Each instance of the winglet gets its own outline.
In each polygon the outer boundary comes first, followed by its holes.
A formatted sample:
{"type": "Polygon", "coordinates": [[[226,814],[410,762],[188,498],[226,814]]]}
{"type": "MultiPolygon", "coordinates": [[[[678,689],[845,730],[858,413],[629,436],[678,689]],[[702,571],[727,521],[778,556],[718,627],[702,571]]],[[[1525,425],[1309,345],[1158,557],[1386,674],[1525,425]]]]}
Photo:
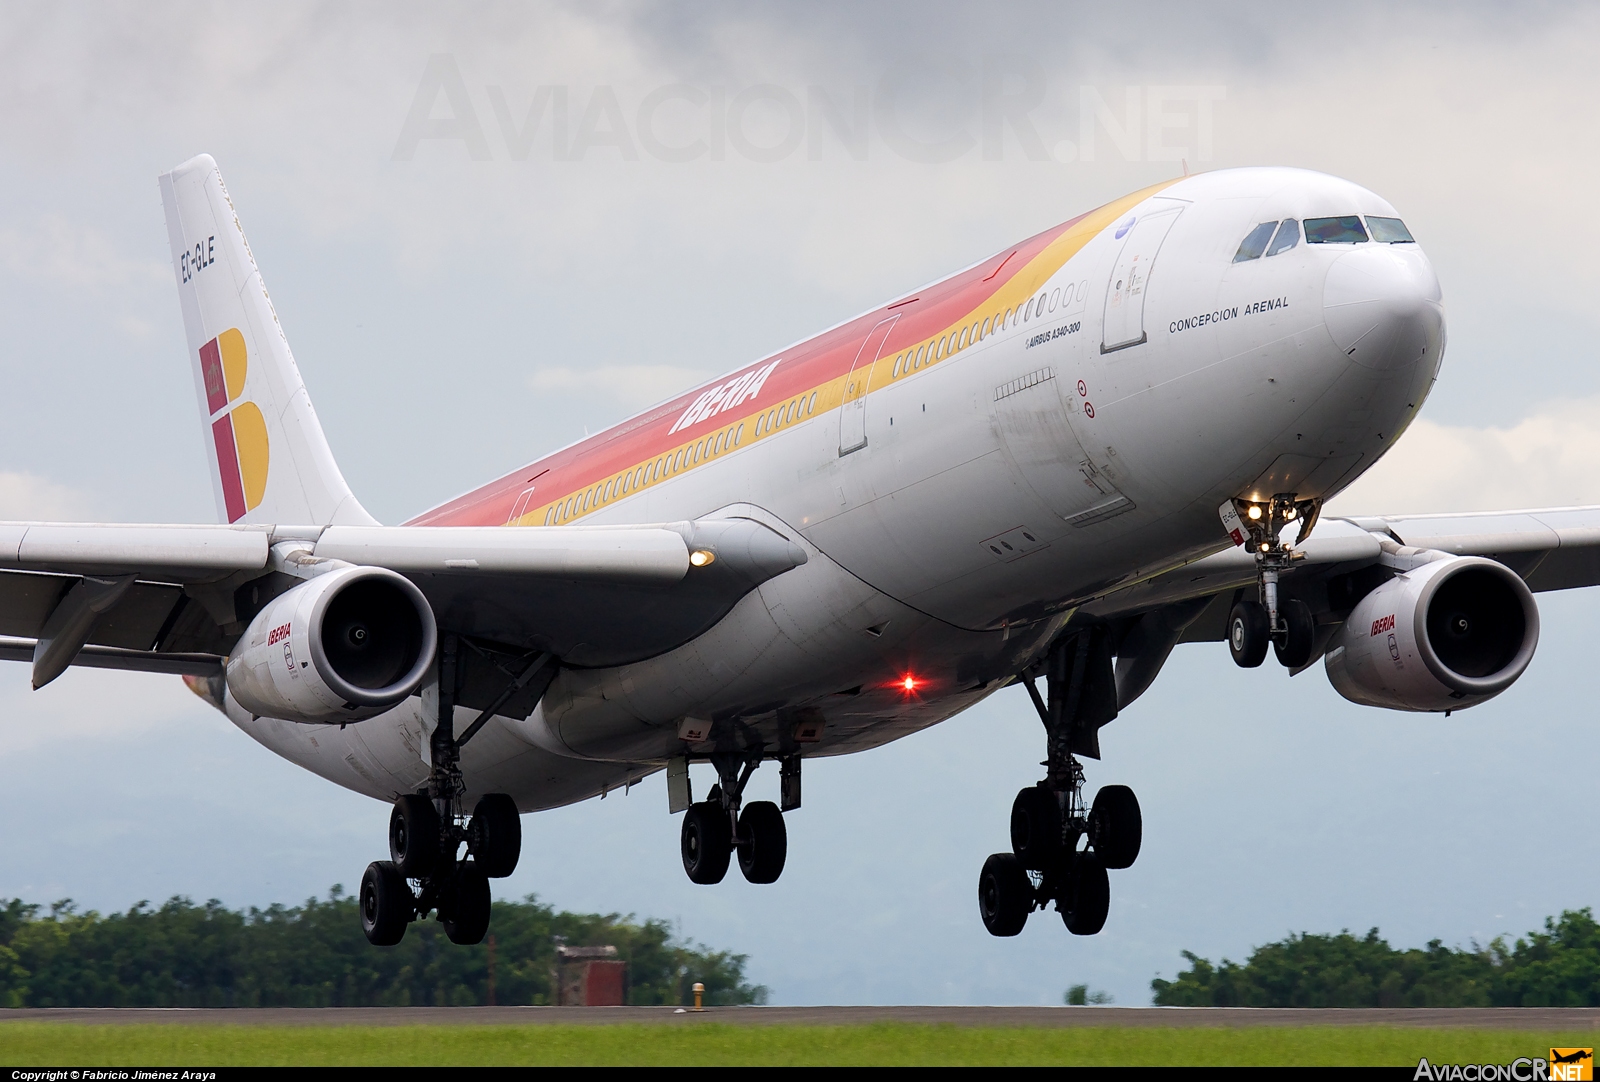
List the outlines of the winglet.
{"type": "Polygon", "coordinates": [[[214,492],[222,519],[226,522],[371,525],[376,523],[351,492],[332,455],[214,159],[202,153],[159,178],[191,363],[195,377],[214,492]]]}

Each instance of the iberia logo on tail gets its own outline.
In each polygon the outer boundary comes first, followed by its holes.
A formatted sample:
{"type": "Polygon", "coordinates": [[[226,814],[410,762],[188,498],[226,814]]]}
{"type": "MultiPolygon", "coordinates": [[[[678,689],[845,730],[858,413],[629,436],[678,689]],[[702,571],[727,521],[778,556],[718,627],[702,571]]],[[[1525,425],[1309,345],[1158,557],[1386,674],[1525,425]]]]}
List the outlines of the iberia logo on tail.
{"type": "Polygon", "coordinates": [[[238,328],[230,328],[206,343],[199,351],[202,373],[228,522],[235,522],[262,502],[267,479],[269,452],[266,424],[259,407],[251,401],[235,402],[243,392],[248,366],[248,356],[244,339],[238,328]]]}

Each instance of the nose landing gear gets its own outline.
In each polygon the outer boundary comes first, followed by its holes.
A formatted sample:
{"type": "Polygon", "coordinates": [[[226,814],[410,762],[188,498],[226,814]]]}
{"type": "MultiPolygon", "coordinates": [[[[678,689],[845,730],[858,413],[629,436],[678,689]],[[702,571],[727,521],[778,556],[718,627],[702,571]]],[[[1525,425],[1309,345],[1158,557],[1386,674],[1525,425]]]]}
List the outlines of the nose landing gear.
{"type": "MultiPolygon", "coordinates": [[[[372,945],[391,946],[400,943],[409,924],[434,910],[450,941],[468,946],[483,941],[490,921],[491,900],[488,879],[510,876],[519,861],[521,840],[520,819],[514,800],[508,794],[488,793],[477,802],[469,818],[461,809],[466,787],[459,768],[460,748],[481,726],[477,721],[458,739],[454,734],[456,638],[447,635],[441,645],[439,668],[439,721],[430,740],[431,766],[426,792],[401,795],[394,803],[389,824],[390,860],[370,863],[362,879],[359,902],[363,931],[372,945]]],[[[494,712],[491,708],[479,717],[483,722],[494,712]]]]}
{"type": "Polygon", "coordinates": [[[1228,638],[1230,653],[1239,667],[1252,668],[1261,665],[1270,644],[1282,666],[1295,670],[1311,660],[1317,629],[1309,606],[1301,599],[1280,597],[1280,576],[1300,556],[1282,543],[1281,532],[1290,522],[1300,522],[1297,543],[1309,537],[1320,513],[1321,499],[1298,499],[1294,493],[1277,494],[1264,504],[1236,498],[1222,505],[1224,526],[1246,536],[1245,544],[1255,553],[1259,601],[1242,599],[1235,604],[1229,615],[1228,638]]]}
{"type": "Polygon", "coordinates": [[[1041,698],[1031,671],[1021,677],[1047,731],[1046,779],[1017,793],[1011,816],[1012,853],[991,854],[979,877],[979,911],[988,932],[999,937],[1019,935],[1030,913],[1054,900],[1067,930],[1078,935],[1094,935],[1104,927],[1110,900],[1107,869],[1126,868],[1134,863],[1142,842],[1142,817],[1133,790],[1121,785],[1103,786],[1090,806],[1083,798],[1084,774],[1077,755],[1099,758],[1098,728],[1116,716],[1117,708],[1108,631],[1097,626],[1055,643],[1043,664],[1048,693],[1041,698]]]}

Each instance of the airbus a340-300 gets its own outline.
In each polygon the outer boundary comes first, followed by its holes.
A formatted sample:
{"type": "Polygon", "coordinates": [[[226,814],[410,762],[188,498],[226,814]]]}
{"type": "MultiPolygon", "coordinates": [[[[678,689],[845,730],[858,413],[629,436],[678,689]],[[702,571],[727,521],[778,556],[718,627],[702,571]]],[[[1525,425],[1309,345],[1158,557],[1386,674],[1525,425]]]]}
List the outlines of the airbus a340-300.
{"type": "Polygon", "coordinates": [[[1178,642],[1225,641],[1238,665],[1323,666],[1337,691],[1358,704],[1419,712],[1464,709],[1505,691],[1528,667],[1540,628],[1533,592],[1600,583],[1600,508],[1361,519],[1321,518],[1321,505],[1377,461],[1418,413],[1439,371],[1446,333],[1439,284],[1426,256],[1390,203],[1349,181],[1285,167],[1226,170],[1166,181],[1079,216],[395,526],[380,526],[352,495],[330,453],[215,161],[201,155],[159,178],[221,526],[0,523],[0,656],[32,663],[35,688],[76,664],[177,674],[251,737],[316,774],[392,805],[388,855],[365,870],[359,901],[368,939],[387,945],[432,911],[455,942],[478,943],[489,925],[489,878],[510,875],[520,855],[520,814],[579,801],[663,770],[688,876],[718,883],[734,857],[747,880],[773,883],[786,863],[785,813],[800,806],[803,762],[878,746],[946,719],[1013,681],[1024,684],[1046,734],[1045,778],[1015,797],[1010,852],[990,856],[979,874],[979,915],[994,935],[1017,935],[1032,911],[1054,904],[1071,933],[1095,934],[1106,920],[1110,871],[1135,861],[1143,832],[1137,798],[1123,785],[1085,793],[1081,759],[1099,757],[1098,731],[1149,686],[1178,642]],[[741,799],[753,770],[778,763],[781,804],[741,799]],[[709,761],[718,780],[695,800],[687,767],[709,761]]]}

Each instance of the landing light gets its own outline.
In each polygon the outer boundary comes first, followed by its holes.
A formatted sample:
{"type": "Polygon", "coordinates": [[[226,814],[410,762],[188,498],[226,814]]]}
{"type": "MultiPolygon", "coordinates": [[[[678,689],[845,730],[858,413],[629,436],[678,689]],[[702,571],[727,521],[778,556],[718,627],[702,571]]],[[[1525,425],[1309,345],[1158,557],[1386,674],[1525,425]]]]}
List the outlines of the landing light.
{"type": "Polygon", "coordinates": [[[1264,542],[1260,544],[1259,549],[1262,552],[1268,552],[1271,546],[1267,543],[1264,542]]]}
{"type": "Polygon", "coordinates": [[[714,554],[708,550],[701,549],[692,551],[689,557],[690,563],[696,567],[703,567],[711,564],[715,558],[714,554]]]}
{"type": "Polygon", "coordinates": [[[1262,511],[1260,507],[1256,505],[1253,505],[1249,507],[1247,514],[1251,520],[1259,520],[1262,516],[1262,511]]]}

